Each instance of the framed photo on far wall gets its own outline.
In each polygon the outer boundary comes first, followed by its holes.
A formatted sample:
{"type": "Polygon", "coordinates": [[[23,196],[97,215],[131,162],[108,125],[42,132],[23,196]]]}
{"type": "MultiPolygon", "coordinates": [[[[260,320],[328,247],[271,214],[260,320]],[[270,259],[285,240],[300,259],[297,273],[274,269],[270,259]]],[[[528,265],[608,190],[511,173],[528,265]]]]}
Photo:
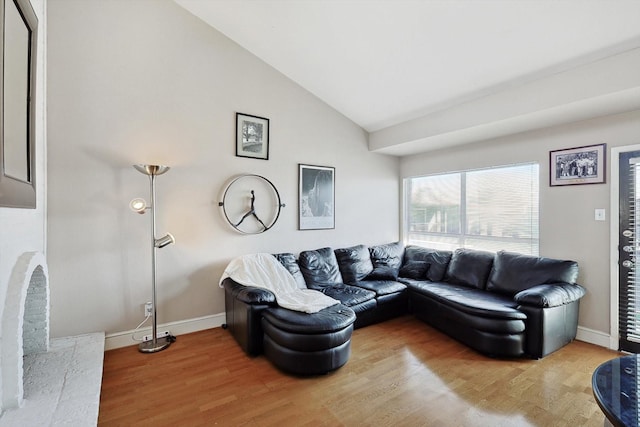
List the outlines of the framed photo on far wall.
{"type": "Polygon", "coordinates": [[[550,186],[557,186],[605,183],[605,168],[606,144],[593,145],[552,151],[550,153],[550,186]]]}
{"type": "Polygon", "coordinates": [[[299,230],[308,230],[331,229],[335,229],[335,168],[330,167],[299,164],[299,230]]]}
{"type": "Polygon", "coordinates": [[[240,113],[236,113],[236,156],[268,160],[269,154],[269,119],[240,113]]]}

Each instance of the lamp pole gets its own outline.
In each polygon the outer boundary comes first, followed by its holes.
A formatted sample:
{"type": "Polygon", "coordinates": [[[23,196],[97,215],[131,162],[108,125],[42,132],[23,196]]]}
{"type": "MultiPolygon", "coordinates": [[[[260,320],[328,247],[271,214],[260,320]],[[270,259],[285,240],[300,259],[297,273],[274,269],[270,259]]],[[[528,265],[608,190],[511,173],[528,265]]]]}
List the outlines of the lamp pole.
{"type": "MultiPolygon", "coordinates": [[[[152,286],[152,339],[139,344],[139,351],[145,353],[152,353],[160,351],[170,346],[171,342],[170,337],[157,338],[156,297],[156,275],[157,271],[156,256],[157,247],[156,230],[156,216],[155,209],[156,205],[155,196],[155,177],[164,173],[171,169],[167,166],[157,165],[134,165],[134,168],[140,172],[149,176],[151,200],[151,204],[149,208],[151,211],[151,242],[152,252],[151,256],[152,264],[151,278],[152,286]]],[[[172,235],[170,240],[173,241],[172,235]]]]}

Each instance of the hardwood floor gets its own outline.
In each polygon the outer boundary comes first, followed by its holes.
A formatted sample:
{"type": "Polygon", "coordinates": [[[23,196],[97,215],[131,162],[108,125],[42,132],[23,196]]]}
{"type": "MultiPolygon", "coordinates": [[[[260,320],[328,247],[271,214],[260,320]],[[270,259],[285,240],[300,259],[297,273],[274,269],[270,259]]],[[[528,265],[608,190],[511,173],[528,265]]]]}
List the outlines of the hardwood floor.
{"type": "Polygon", "coordinates": [[[543,426],[602,426],[604,418],[593,398],[591,387],[591,374],[600,363],[618,356],[616,352],[582,342],[576,341],[542,360],[498,360],[482,356],[409,315],[354,331],[351,358],[345,366],[325,376],[300,378],[281,373],[262,356],[250,358],[245,355],[228,332],[220,328],[180,336],[170,348],[156,354],[141,354],[135,346],[106,352],[99,418],[99,426],[236,426],[247,425],[270,426],[543,426]]]}

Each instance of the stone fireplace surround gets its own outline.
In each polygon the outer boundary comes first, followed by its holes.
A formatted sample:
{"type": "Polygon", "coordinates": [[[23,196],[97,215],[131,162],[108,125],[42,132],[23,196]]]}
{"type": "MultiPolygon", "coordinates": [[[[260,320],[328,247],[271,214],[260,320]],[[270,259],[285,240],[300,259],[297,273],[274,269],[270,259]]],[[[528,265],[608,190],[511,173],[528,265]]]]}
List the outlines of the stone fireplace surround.
{"type": "Polygon", "coordinates": [[[45,256],[38,252],[26,252],[18,258],[10,276],[0,324],[0,426],[97,425],[104,347],[104,333],[93,334],[49,340],[49,279],[45,256]]]}

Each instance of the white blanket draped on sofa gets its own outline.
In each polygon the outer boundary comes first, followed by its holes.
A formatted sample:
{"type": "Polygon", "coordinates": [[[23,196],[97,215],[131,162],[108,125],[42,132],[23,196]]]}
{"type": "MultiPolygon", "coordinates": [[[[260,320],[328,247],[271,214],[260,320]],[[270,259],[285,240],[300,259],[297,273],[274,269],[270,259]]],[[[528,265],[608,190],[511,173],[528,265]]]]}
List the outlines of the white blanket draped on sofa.
{"type": "Polygon", "coordinates": [[[232,260],[226,268],[218,284],[223,288],[222,281],[228,277],[242,285],[266,289],[274,293],[278,305],[291,310],[309,313],[314,313],[339,303],[339,301],[329,297],[316,290],[298,288],[295,279],[273,255],[266,253],[260,253],[241,256],[232,260]]]}

